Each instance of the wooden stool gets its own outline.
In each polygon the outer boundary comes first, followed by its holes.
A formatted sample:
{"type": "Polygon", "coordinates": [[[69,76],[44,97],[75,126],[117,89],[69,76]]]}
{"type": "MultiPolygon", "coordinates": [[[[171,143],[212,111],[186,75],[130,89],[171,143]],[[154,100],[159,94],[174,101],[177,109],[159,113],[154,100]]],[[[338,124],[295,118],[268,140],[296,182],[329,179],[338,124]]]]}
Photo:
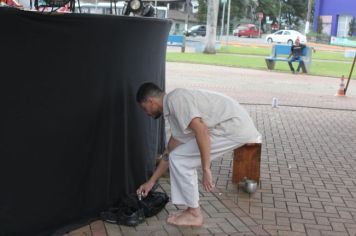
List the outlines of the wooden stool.
{"type": "Polygon", "coordinates": [[[234,183],[238,183],[246,177],[249,179],[255,180],[258,184],[260,180],[260,171],[261,153],[261,149],[262,143],[250,143],[242,146],[234,150],[232,181],[234,183]]]}

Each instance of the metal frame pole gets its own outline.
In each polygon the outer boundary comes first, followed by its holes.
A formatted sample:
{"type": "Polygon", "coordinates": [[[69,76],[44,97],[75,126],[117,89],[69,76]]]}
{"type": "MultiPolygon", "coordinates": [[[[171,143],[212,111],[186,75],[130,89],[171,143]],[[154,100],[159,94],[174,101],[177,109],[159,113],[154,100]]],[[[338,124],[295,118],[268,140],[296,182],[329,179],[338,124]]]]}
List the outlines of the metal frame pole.
{"type": "Polygon", "coordinates": [[[226,46],[228,46],[229,38],[230,22],[230,16],[231,4],[231,0],[228,0],[228,10],[227,21],[227,25],[226,29],[227,29],[226,33],[227,31],[226,36],[226,46]]]}
{"type": "Polygon", "coordinates": [[[189,26],[189,22],[190,6],[190,0],[186,0],[185,3],[186,10],[185,25],[185,31],[188,31],[189,26]]]}
{"type": "Polygon", "coordinates": [[[281,10],[282,4],[281,0],[279,0],[279,12],[278,19],[279,17],[278,22],[278,26],[279,24],[278,30],[282,29],[281,28],[281,10]]]}
{"type": "Polygon", "coordinates": [[[308,0],[308,3],[307,16],[305,28],[305,34],[308,34],[309,33],[310,23],[311,14],[312,6],[312,0],[308,0]]]}
{"type": "Polygon", "coordinates": [[[346,86],[344,90],[345,95],[346,95],[347,89],[352,75],[356,60],[356,54],[355,54],[352,66],[350,72],[346,86]]]}
{"type": "Polygon", "coordinates": [[[223,0],[223,9],[222,16],[221,25],[220,40],[222,40],[222,38],[224,30],[224,20],[225,10],[226,0],[223,0]]]}
{"type": "Polygon", "coordinates": [[[155,9],[154,7],[155,11],[154,9],[154,14],[156,18],[158,17],[157,14],[157,0],[155,0],[155,9]]]}

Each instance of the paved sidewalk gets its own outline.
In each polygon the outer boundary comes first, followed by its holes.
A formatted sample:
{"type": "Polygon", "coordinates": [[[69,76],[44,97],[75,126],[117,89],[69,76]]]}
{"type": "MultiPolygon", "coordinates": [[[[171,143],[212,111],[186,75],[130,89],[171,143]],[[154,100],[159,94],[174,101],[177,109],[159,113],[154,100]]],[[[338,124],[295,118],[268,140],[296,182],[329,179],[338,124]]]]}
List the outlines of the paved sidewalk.
{"type": "MultiPolygon", "coordinates": [[[[258,129],[263,135],[263,142],[261,166],[261,184],[256,193],[249,195],[238,186],[231,183],[231,167],[232,163],[231,152],[212,163],[213,174],[216,179],[217,188],[211,193],[201,191],[201,205],[206,219],[202,228],[176,227],[165,224],[168,211],[176,210],[177,206],[168,204],[165,210],[136,227],[127,227],[109,224],[98,221],[68,234],[73,235],[113,236],[124,235],[333,235],[356,235],[356,82],[351,80],[347,97],[335,97],[339,81],[333,78],[289,74],[233,68],[179,63],[167,63],[167,90],[169,91],[177,87],[192,87],[209,89],[225,93],[235,98],[243,104],[251,115],[258,129]],[[271,108],[272,97],[278,98],[280,107],[271,108]]],[[[169,180],[165,177],[159,182],[165,191],[170,192],[169,180]]]]}

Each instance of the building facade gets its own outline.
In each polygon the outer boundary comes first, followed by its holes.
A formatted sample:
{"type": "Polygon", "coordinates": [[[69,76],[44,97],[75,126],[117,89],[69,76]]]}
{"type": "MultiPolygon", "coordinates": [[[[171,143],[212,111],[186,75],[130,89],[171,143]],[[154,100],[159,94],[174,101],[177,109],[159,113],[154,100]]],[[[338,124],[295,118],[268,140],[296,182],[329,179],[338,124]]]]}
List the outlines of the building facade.
{"type": "MultiPolygon", "coordinates": [[[[348,37],[349,27],[351,20],[356,18],[356,0],[315,0],[314,21],[313,27],[315,32],[317,32],[318,26],[318,20],[320,21],[319,24],[322,24],[322,32],[329,35],[339,37],[348,37]]],[[[356,29],[354,29],[353,35],[356,36],[356,29]]]]}
{"type": "Polygon", "coordinates": [[[187,8],[187,1],[185,0],[184,1],[180,0],[180,1],[176,0],[174,3],[172,0],[172,2],[168,4],[168,18],[172,20],[172,25],[171,29],[170,34],[182,34],[188,29],[192,26],[197,25],[199,22],[196,16],[198,16],[196,14],[198,11],[199,4],[197,0],[189,0],[189,8],[187,8]],[[189,10],[189,14],[187,13],[189,10]]]}

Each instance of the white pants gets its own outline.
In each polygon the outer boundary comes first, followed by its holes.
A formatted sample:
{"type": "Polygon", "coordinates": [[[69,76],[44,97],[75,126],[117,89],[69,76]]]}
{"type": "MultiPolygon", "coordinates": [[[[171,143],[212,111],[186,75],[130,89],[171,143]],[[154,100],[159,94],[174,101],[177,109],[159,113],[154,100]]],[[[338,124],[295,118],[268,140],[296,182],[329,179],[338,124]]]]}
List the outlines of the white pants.
{"type": "MultiPolygon", "coordinates": [[[[201,166],[201,161],[200,152],[195,138],[186,143],[178,145],[170,154],[169,159],[171,189],[171,198],[173,204],[184,205],[194,208],[199,207],[199,197],[198,184],[197,167],[201,166]]],[[[223,154],[243,145],[245,143],[235,143],[237,142],[220,136],[210,135],[211,145],[211,149],[210,162],[223,154]]]]}

